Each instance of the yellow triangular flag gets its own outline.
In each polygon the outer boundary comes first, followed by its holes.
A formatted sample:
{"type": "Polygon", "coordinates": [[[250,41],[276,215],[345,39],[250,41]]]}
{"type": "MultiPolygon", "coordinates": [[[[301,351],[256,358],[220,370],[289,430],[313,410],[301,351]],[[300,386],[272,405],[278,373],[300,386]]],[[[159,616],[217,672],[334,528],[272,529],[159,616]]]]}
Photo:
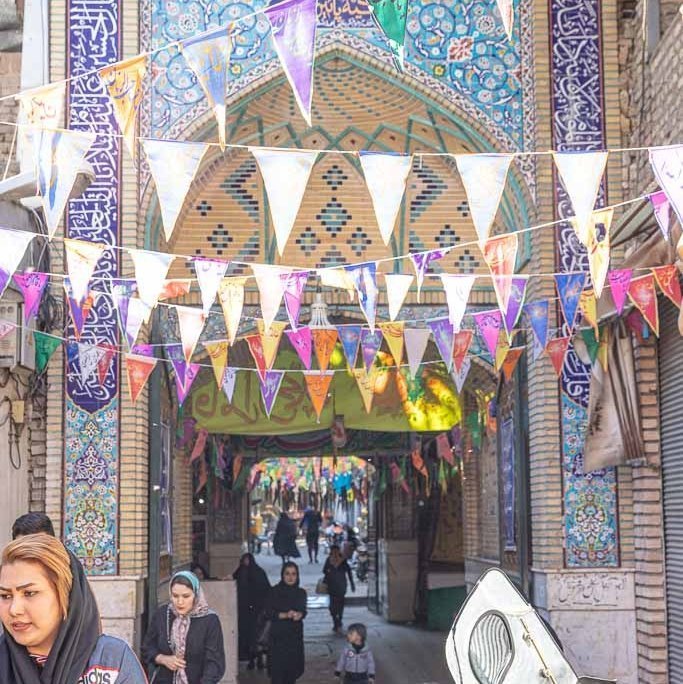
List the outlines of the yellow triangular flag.
{"type": "Polygon", "coordinates": [[[219,389],[223,387],[223,382],[225,371],[228,361],[228,354],[229,344],[227,340],[212,342],[205,342],[204,346],[210,358],[216,381],[219,389]]]}
{"type": "Polygon", "coordinates": [[[288,324],[287,322],[273,321],[268,332],[266,332],[264,319],[257,319],[257,329],[261,340],[264,357],[267,369],[271,370],[279,348],[280,341],[284,331],[288,324]]]}
{"type": "Polygon", "coordinates": [[[355,378],[364,403],[365,409],[368,414],[371,413],[378,372],[375,368],[368,374],[364,366],[360,368],[352,369],[352,373],[355,378]]]}
{"type": "Polygon", "coordinates": [[[386,341],[397,368],[401,367],[404,347],[404,335],[405,321],[399,322],[384,322],[379,324],[379,327],[382,332],[384,340],[386,341]]]}

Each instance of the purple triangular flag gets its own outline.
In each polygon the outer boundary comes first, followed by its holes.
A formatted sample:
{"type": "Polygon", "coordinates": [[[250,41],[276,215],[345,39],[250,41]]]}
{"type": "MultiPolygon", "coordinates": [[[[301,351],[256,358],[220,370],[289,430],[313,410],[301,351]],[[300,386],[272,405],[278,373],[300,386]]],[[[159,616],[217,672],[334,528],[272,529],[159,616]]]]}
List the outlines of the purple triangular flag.
{"type": "Polygon", "coordinates": [[[14,279],[17,285],[21,290],[24,301],[24,323],[27,325],[32,316],[36,315],[38,311],[42,297],[43,292],[48,282],[48,274],[35,272],[14,273],[14,279]]]}
{"type": "Polygon", "coordinates": [[[652,204],[655,217],[665,239],[668,240],[670,232],[670,225],[671,209],[668,197],[664,191],[660,191],[650,195],[650,200],[652,204]]]}
{"type": "MultiPolygon", "coordinates": [[[[130,353],[135,355],[149,357],[154,357],[154,346],[151,344],[136,344],[132,346],[130,353]]],[[[182,356],[178,358],[182,358],[182,356]]]]}
{"type": "Polygon", "coordinates": [[[297,330],[300,312],[302,295],[305,286],[309,275],[309,271],[292,271],[291,273],[281,274],[280,277],[284,285],[284,301],[290,324],[293,330],[297,330]]]}
{"type": "Polygon", "coordinates": [[[362,326],[348,325],[346,326],[339,326],[337,330],[347,362],[349,369],[355,368],[360,342],[362,326]]]}
{"type": "Polygon", "coordinates": [[[428,325],[431,330],[435,342],[441,356],[448,370],[451,370],[453,363],[453,350],[455,330],[453,325],[448,318],[442,318],[437,320],[427,321],[428,325]]]}
{"type": "Polygon", "coordinates": [[[528,279],[527,277],[513,277],[511,283],[511,287],[507,310],[504,316],[504,325],[509,339],[513,330],[517,324],[524,304],[528,279]]]}
{"type": "Polygon", "coordinates": [[[585,286],[587,275],[584,271],[575,273],[557,274],[555,276],[556,286],[565,322],[569,330],[573,330],[576,320],[581,295],[585,286]]]}
{"type": "Polygon", "coordinates": [[[529,303],[524,307],[524,311],[531,326],[536,344],[534,344],[534,361],[544,352],[548,338],[548,327],[549,305],[548,300],[542,300],[529,303]]]}
{"type": "Polygon", "coordinates": [[[475,322],[479,335],[483,340],[492,359],[495,361],[500,331],[504,329],[504,325],[502,315],[499,309],[490,311],[486,311],[473,314],[473,318],[475,322]]]}
{"type": "Polygon", "coordinates": [[[366,370],[368,373],[373,365],[378,352],[382,344],[383,336],[381,330],[376,330],[373,332],[367,329],[362,329],[360,335],[362,355],[366,370]]]}
{"type": "Polygon", "coordinates": [[[281,385],[284,375],[284,371],[278,370],[267,370],[264,375],[263,381],[259,376],[262,397],[267,416],[270,418],[271,413],[281,385]]]}
{"type": "Polygon", "coordinates": [[[312,352],[312,333],[310,327],[302,327],[296,330],[288,330],[284,332],[307,370],[311,370],[312,352]]]}
{"type": "Polygon", "coordinates": [[[412,253],[410,257],[416,272],[417,294],[417,300],[419,303],[421,290],[426,272],[431,263],[442,258],[445,254],[446,250],[441,249],[431,250],[431,251],[412,253]]]}
{"type": "Polygon", "coordinates": [[[176,371],[176,386],[179,405],[183,404],[191,388],[193,383],[201,369],[201,365],[197,363],[186,364],[184,358],[181,362],[173,361],[173,365],[176,371]],[[182,372],[180,368],[181,364],[183,367],[182,372]]]}

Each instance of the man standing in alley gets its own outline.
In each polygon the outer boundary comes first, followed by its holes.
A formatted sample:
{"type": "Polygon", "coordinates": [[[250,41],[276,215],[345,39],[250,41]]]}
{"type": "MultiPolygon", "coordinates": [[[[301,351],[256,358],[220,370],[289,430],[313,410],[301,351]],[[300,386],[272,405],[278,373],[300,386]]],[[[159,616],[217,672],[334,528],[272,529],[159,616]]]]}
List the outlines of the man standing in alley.
{"type": "Polygon", "coordinates": [[[322,524],[322,517],[320,512],[316,509],[310,506],[306,508],[299,527],[305,532],[309,558],[309,564],[318,563],[319,544],[320,528],[322,524]]]}

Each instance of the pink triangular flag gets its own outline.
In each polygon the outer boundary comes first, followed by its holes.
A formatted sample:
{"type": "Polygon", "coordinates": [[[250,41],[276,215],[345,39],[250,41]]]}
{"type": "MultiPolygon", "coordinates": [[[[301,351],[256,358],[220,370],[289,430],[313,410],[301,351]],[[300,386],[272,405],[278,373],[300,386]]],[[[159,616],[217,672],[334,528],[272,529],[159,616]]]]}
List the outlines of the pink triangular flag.
{"type": "Polygon", "coordinates": [[[17,285],[21,290],[24,301],[24,322],[27,326],[31,317],[37,314],[39,309],[43,293],[49,278],[48,274],[30,271],[21,274],[15,273],[14,278],[17,285]]]}
{"type": "Polygon", "coordinates": [[[296,330],[289,330],[284,332],[307,370],[311,370],[312,354],[312,335],[310,327],[301,327],[296,330]]]}
{"type": "Polygon", "coordinates": [[[193,261],[201,294],[204,314],[208,315],[213,305],[220,285],[225,275],[228,265],[227,261],[199,258],[195,258],[193,261]]]}
{"type": "Polygon", "coordinates": [[[633,273],[632,269],[617,269],[609,272],[608,277],[612,299],[615,305],[617,313],[621,314],[625,305],[629,288],[633,273]]]}
{"type": "Polygon", "coordinates": [[[483,249],[484,258],[490,270],[500,310],[504,316],[507,312],[518,249],[518,237],[516,233],[511,233],[488,239],[483,249]]]}
{"type": "Polygon", "coordinates": [[[505,330],[502,315],[500,310],[492,310],[473,314],[473,318],[480,336],[483,340],[492,359],[495,360],[499,337],[501,330],[505,330]]]}
{"type": "Polygon", "coordinates": [[[293,271],[280,276],[284,285],[284,301],[290,324],[293,330],[297,330],[301,305],[301,301],[304,288],[308,279],[309,271],[293,271]]]}
{"type": "Polygon", "coordinates": [[[205,324],[206,316],[202,310],[197,308],[182,306],[175,306],[178,319],[179,328],[183,352],[186,363],[190,363],[194,351],[205,324]]]}
{"type": "Polygon", "coordinates": [[[653,207],[654,214],[661,231],[665,239],[669,240],[670,229],[671,207],[668,197],[664,191],[660,191],[650,195],[650,200],[653,207]]]}

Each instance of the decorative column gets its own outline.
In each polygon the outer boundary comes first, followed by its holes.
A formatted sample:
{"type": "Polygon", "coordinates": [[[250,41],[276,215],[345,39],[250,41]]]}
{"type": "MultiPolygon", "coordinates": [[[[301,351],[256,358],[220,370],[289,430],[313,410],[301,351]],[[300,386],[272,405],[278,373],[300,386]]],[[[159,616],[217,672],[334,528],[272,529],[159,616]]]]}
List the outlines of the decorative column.
{"type": "MultiPolygon", "coordinates": [[[[72,345],[66,356],[66,395],[64,401],[64,467],[63,526],[65,543],[80,559],[90,575],[113,575],[118,574],[120,457],[120,362],[116,354],[102,386],[95,373],[83,382],[79,373],[77,345],[72,345]]],[[[82,195],[69,203],[64,232],[71,238],[117,246],[120,242],[120,190],[121,162],[119,140],[110,135],[118,131],[110,102],[97,75],[92,71],[121,59],[121,18],[122,0],[67,0],[66,11],[67,53],[67,77],[89,74],[68,82],[68,124],[70,129],[92,131],[99,134],[87,158],[95,173],[95,180],[82,195]]],[[[109,297],[101,296],[95,299],[79,342],[83,344],[105,343],[120,344],[116,312],[109,297]]],[[[97,289],[109,289],[97,278],[116,278],[119,272],[119,252],[113,249],[105,251],[93,276],[97,289]]],[[[73,326],[70,322],[68,333],[70,339],[74,338],[73,326]]]]}

